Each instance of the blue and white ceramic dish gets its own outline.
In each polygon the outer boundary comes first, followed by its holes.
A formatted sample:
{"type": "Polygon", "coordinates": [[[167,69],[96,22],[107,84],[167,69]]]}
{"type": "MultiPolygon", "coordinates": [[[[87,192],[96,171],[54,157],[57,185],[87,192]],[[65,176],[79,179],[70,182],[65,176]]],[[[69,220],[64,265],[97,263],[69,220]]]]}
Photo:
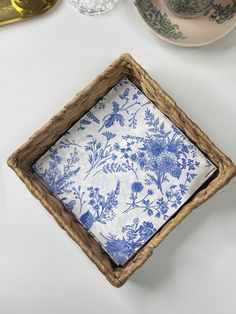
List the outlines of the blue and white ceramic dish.
{"type": "Polygon", "coordinates": [[[162,114],[152,102],[132,83],[125,77],[112,89],[84,116],[55,143],[33,166],[33,171],[48,188],[82,224],[94,237],[117,264],[122,265],[128,261],[172,216],[214,172],[216,168],[170,120],[162,114]]]}

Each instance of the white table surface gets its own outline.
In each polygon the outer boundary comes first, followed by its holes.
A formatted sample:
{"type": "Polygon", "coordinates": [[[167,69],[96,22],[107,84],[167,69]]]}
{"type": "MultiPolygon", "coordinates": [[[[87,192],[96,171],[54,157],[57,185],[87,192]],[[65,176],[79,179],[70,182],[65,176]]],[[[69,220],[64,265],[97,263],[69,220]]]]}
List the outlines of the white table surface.
{"type": "Polygon", "coordinates": [[[236,162],[236,119],[236,31],[211,46],[195,49],[178,48],[162,42],[149,32],[136,14],[131,1],[121,0],[115,9],[108,14],[97,18],[83,16],[74,11],[63,1],[54,12],[30,21],[1,28],[0,37],[0,184],[0,314],[80,313],[84,314],[105,313],[119,313],[139,314],[143,313],[182,314],[232,314],[236,312],[235,284],[236,278],[236,179],[193,213],[167,237],[141,269],[136,272],[121,289],[112,287],[76,244],[67,236],[43,207],[30,193],[16,175],[6,164],[7,157],[24,142],[83,87],[110,63],[122,53],[129,52],[177,102],[180,106],[210,137],[216,144],[236,162]]]}

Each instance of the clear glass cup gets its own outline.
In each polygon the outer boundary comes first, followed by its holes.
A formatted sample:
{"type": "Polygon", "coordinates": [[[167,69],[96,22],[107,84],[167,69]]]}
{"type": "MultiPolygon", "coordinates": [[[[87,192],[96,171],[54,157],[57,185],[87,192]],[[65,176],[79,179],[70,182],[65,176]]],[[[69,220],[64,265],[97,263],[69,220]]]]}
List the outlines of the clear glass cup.
{"type": "Polygon", "coordinates": [[[93,16],[102,14],[112,9],[118,0],[68,0],[68,3],[71,5],[81,13],[84,14],[89,15],[93,15],[93,16]]]}

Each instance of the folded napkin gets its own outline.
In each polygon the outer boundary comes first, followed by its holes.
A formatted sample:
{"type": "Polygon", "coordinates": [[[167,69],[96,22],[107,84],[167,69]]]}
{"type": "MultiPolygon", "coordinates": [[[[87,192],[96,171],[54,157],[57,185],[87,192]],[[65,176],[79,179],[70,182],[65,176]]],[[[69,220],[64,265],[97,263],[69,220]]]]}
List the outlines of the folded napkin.
{"type": "Polygon", "coordinates": [[[34,172],[47,187],[64,205],[68,212],[72,213],[102,246],[117,265],[124,265],[176,212],[217,169],[188,138],[130,81],[125,77],[113,88],[86,114],[53,145],[32,167],[34,172]]]}

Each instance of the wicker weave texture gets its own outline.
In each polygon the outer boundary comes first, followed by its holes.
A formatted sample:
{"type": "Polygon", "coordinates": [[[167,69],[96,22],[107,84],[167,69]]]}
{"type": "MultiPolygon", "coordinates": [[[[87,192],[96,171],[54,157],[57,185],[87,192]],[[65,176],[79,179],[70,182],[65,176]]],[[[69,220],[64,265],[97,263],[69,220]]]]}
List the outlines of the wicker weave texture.
{"type": "Polygon", "coordinates": [[[47,209],[57,222],[82,249],[98,268],[114,286],[118,287],[122,286],[131,275],[151,256],[153,249],[159,245],[162,241],[193,209],[197,207],[213,195],[236,175],[236,168],[232,161],[213,144],[212,142],[194,122],[189,119],[186,115],[165,92],[129,54],[124,54],[114,62],[90,84],[77,94],[73,100],[68,104],[45,125],[38,131],[21,147],[8,159],[8,164],[25,184],[30,191],[42,204],[47,209]],[[32,164],[60,138],[63,133],[67,130],[79,119],[101,98],[125,75],[174,123],[177,127],[183,131],[186,135],[218,168],[217,174],[213,180],[199,190],[178,212],[125,266],[121,267],[116,266],[100,246],[72,215],[68,214],[63,206],[33,174],[31,170],[32,164]]]}

